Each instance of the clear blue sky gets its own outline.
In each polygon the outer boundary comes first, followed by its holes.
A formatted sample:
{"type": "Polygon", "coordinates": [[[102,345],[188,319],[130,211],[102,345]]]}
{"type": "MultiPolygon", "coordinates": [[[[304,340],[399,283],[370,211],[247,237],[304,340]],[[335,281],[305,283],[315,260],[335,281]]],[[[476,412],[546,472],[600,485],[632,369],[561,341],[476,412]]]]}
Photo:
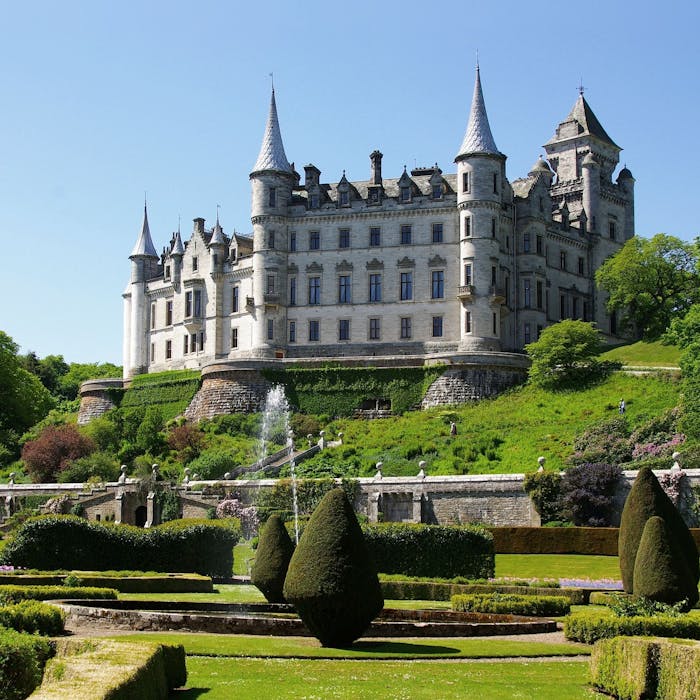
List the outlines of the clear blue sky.
{"type": "Polygon", "coordinates": [[[353,3],[269,0],[255,3],[202,1],[5,2],[2,9],[0,143],[0,326],[26,351],[63,355],[69,361],[121,361],[122,294],[129,277],[129,256],[140,227],[144,190],[148,193],[151,233],[159,252],[182,217],[182,233],[189,237],[193,217],[202,216],[213,224],[218,203],[224,231],[250,232],[248,175],[257,157],[269,104],[270,74],[273,70],[282,132],[288,158],[300,168],[313,161],[326,181],[368,178],[370,151],[381,149],[385,177],[398,176],[404,167],[438,162],[445,172],[454,172],[453,158],[463,138],[473,86],[475,56],[478,49],[486,104],[496,144],[506,155],[509,179],[524,176],[576,99],[581,79],[590,105],[611,137],[624,149],[621,157],[636,177],[636,230],[646,237],[662,231],[690,240],[698,234],[696,197],[698,157],[698,30],[700,15],[697,2],[590,2],[583,4],[542,2],[504,3],[357,1],[353,3]]]}

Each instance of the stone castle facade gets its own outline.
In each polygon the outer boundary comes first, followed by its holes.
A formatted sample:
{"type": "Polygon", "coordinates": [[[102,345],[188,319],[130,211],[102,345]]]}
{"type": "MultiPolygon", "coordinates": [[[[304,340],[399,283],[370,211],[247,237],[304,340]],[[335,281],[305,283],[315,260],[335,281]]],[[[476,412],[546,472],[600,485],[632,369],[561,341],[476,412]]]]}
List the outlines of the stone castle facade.
{"type": "Polygon", "coordinates": [[[403,172],[398,178],[384,178],[380,151],[370,154],[370,179],[326,184],[315,164],[305,165],[303,179],[285,155],[273,90],[261,151],[250,175],[252,190],[251,235],[225,234],[218,220],[212,229],[197,217],[189,240],[184,242],[178,230],[160,256],[154,248],[145,211],[141,232],[131,255],[131,279],[124,294],[124,376],[180,368],[200,368],[222,361],[234,362],[390,356],[424,358],[519,352],[548,325],[568,317],[594,321],[607,337],[617,336],[617,327],[593,281],[596,268],[634,234],[634,178],[626,166],[614,177],[621,150],[606,133],[582,94],[544,147],[547,160],[540,158],[526,177],[510,182],[506,176],[506,156],[498,150],[488,122],[478,68],[465,137],[455,159],[456,172],[444,173],[437,165],[403,172]]]}

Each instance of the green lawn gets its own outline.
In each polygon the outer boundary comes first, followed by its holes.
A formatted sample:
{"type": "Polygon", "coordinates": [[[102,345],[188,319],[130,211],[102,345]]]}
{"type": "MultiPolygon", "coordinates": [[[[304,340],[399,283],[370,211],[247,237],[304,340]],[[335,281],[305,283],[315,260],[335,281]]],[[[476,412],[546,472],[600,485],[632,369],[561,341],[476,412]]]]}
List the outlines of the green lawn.
{"type": "Polygon", "coordinates": [[[633,366],[678,367],[681,353],[678,347],[671,345],[663,345],[660,341],[650,342],[640,341],[632,344],[620,346],[601,354],[601,359],[621,362],[626,365],[633,366]]]}
{"type": "Polygon", "coordinates": [[[256,602],[264,602],[265,598],[258,589],[251,585],[216,585],[214,593],[119,593],[119,600],[167,601],[198,602],[229,603],[256,602]]]}
{"type": "Polygon", "coordinates": [[[496,577],[536,578],[576,578],[596,580],[603,579],[620,580],[619,558],[615,556],[561,555],[529,554],[525,555],[505,554],[496,554],[496,577]]]}
{"type": "Polygon", "coordinates": [[[589,673],[587,661],[553,662],[541,661],[466,663],[443,662],[331,661],[288,659],[232,659],[201,657],[188,657],[188,690],[176,691],[170,695],[172,700],[216,700],[273,698],[302,700],[355,699],[366,698],[396,700],[446,700],[470,698],[485,700],[519,699],[536,700],[587,700],[606,697],[592,691],[587,685],[589,673]]]}
{"type": "Polygon", "coordinates": [[[250,567],[255,556],[255,550],[251,547],[250,542],[245,540],[238,543],[234,548],[233,574],[237,576],[245,576],[250,575],[250,567]]]}

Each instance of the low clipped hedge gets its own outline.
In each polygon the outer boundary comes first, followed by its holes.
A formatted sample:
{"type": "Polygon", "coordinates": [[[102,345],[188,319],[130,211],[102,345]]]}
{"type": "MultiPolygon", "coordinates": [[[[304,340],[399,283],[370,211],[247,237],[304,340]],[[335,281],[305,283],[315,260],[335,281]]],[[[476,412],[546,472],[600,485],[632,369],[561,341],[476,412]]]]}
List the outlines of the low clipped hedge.
{"type": "Polygon", "coordinates": [[[495,558],[492,535],[482,526],[444,526],[403,523],[365,524],[362,529],[370,554],[373,558],[378,571],[382,573],[451,578],[458,576],[473,579],[493,577],[495,570],[495,558]]]}
{"type": "Polygon", "coordinates": [[[488,594],[455,595],[451,597],[452,609],[459,612],[472,612],[498,614],[507,614],[533,616],[562,616],[570,613],[570,602],[566,598],[559,596],[521,595],[513,594],[492,593],[488,594]]]}
{"type": "Polygon", "coordinates": [[[145,562],[155,571],[172,572],[192,572],[213,576],[230,576],[233,564],[233,548],[240,538],[240,524],[235,519],[217,520],[176,520],[146,530],[132,526],[94,523],[78,517],[50,515],[29,519],[17,530],[2,552],[2,561],[13,566],[41,569],[71,568],[89,570],[136,569],[145,562]]]}
{"type": "Polygon", "coordinates": [[[50,636],[55,636],[64,633],[65,613],[60,608],[35,600],[24,600],[17,603],[0,607],[0,626],[10,628],[20,632],[50,636]]]}
{"type": "Polygon", "coordinates": [[[618,528],[608,527],[494,527],[489,529],[493,536],[495,552],[499,554],[572,554],[618,556],[618,528]]]}
{"type": "Polygon", "coordinates": [[[685,615],[676,616],[660,614],[661,615],[622,617],[605,608],[581,610],[570,614],[564,620],[564,635],[568,640],[592,644],[601,639],[607,639],[619,636],[645,636],[674,637],[690,639],[700,639],[700,617],[685,615]]]}
{"type": "Polygon", "coordinates": [[[0,574],[0,585],[6,584],[13,585],[52,585],[57,586],[66,585],[66,579],[79,579],[79,586],[112,588],[124,593],[168,593],[213,592],[213,583],[211,577],[194,574],[174,575],[146,575],[135,572],[111,572],[73,571],[67,574],[63,573],[35,574],[31,575],[19,574],[0,574]]]}
{"type": "Polygon", "coordinates": [[[607,693],[623,700],[643,698],[700,698],[700,644],[684,640],[671,640],[630,637],[617,637],[600,641],[595,644],[590,661],[592,682],[607,693]]]}
{"type": "Polygon", "coordinates": [[[143,698],[151,700],[166,700],[171,690],[184,685],[186,681],[185,653],[183,645],[123,642],[105,639],[89,639],[80,641],[62,640],[57,643],[57,656],[48,663],[40,689],[32,696],[32,700],[54,700],[58,698],[98,697],[113,700],[132,700],[143,698]],[[99,667],[99,673],[94,672],[99,667]]]}
{"type": "Polygon", "coordinates": [[[568,604],[581,605],[586,603],[586,592],[580,589],[562,588],[540,588],[528,586],[514,586],[486,583],[460,584],[430,581],[415,581],[395,580],[380,578],[384,598],[390,600],[425,600],[448,601],[455,595],[472,594],[491,594],[495,593],[512,595],[531,596],[556,596],[568,601],[568,604]]]}
{"type": "Polygon", "coordinates": [[[48,640],[39,636],[24,634],[11,629],[0,628],[0,691],[3,700],[23,700],[30,695],[41,682],[43,670],[47,660],[52,656],[53,652],[52,646],[48,640]]]}
{"type": "Polygon", "coordinates": [[[117,591],[112,588],[103,588],[56,586],[25,586],[3,585],[0,588],[0,604],[5,605],[19,602],[23,600],[49,600],[72,599],[117,599],[117,591]]]}

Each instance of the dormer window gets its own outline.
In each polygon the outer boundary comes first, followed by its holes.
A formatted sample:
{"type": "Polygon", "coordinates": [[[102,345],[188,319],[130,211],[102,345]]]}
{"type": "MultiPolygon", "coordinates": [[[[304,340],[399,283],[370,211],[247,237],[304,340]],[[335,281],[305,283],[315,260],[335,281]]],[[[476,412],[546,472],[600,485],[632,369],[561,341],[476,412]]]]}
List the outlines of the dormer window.
{"type": "Polygon", "coordinates": [[[315,209],[319,207],[319,197],[317,193],[312,193],[309,198],[309,206],[310,208],[315,209]]]}
{"type": "Polygon", "coordinates": [[[164,271],[164,279],[166,280],[170,279],[171,275],[171,267],[170,265],[166,265],[164,271]]]}
{"type": "Polygon", "coordinates": [[[411,198],[410,187],[406,186],[402,186],[400,189],[400,198],[402,202],[409,202],[411,198]]]}
{"type": "Polygon", "coordinates": [[[349,204],[349,192],[346,190],[339,192],[339,204],[342,206],[348,206],[349,204]]]}
{"type": "Polygon", "coordinates": [[[435,199],[441,199],[442,197],[442,185],[438,184],[434,184],[432,187],[432,198],[435,199]]]}
{"type": "Polygon", "coordinates": [[[371,188],[369,191],[369,202],[375,204],[379,202],[379,189],[377,188],[371,188]]]}

